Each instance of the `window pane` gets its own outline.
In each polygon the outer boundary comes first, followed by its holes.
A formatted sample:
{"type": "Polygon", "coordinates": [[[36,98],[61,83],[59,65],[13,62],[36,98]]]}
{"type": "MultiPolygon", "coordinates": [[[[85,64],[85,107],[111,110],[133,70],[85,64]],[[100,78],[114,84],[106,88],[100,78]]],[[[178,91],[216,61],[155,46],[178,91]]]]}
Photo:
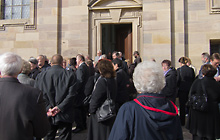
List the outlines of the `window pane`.
{"type": "Polygon", "coordinates": [[[5,13],[4,18],[7,19],[11,19],[11,14],[12,10],[11,12],[12,8],[13,7],[5,7],[5,13]]]}
{"type": "Polygon", "coordinates": [[[29,5],[30,4],[30,0],[23,0],[23,5],[29,5]]]}
{"type": "Polygon", "coordinates": [[[15,6],[17,7],[13,7],[12,12],[12,19],[21,19],[21,6],[15,6]]]}
{"type": "Polygon", "coordinates": [[[30,7],[28,6],[23,6],[22,9],[22,19],[28,19],[29,17],[30,11],[30,7]]]}
{"type": "Polygon", "coordinates": [[[13,5],[22,5],[22,0],[13,0],[13,5]]]}
{"type": "Polygon", "coordinates": [[[5,0],[5,6],[11,6],[12,4],[12,0],[5,0]]]}

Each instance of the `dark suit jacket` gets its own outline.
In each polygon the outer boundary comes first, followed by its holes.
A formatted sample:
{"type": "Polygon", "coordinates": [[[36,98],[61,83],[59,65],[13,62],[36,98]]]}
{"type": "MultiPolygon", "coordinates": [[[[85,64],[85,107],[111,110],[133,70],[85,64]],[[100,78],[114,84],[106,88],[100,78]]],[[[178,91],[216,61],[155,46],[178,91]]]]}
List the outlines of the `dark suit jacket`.
{"type": "Polygon", "coordinates": [[[84,97],[85,99],[84,89],[85,91],[85,86],[88,80],[89,76],[89,70],[88,66],[84,63],[82,63],[78,68],[76,72],[77,82],[77,91],[78,93],[76,97],[76,101],[74,101],[75,106],[81,106],[83,102],[84,97]]]}
{"type": "Polygon", "coordinates": [[[58,107],[61,111],[56,116],[52,117],[51,116],[52,124],[58,124],[59,122],[63,122],[72,123],[73,121],[73,102],[76,95],[76,79],[74,73],[65,69],[58,65],[55,65],[46,71],[42,72],[38,75],[34,86],[43,91],[44,97],[46,101],[46,109],[48,112],[49,108],[52,108],[58,105],[58,107]]]}
{"type": "Polygon", "coordinates": [[[186,65],[183,66],[177,69],[177,85],[179,88],[179,92],[184,92],[188,93],[193,82],[195,78],[195,75],[194,70],[186,65]]]}
{"type": "Polygon", "coordinates": [[[129,83],[129,78],[128,76],[123,69],[118,69],[117,71],[116,69],[117,77],[116,75],[117,83],[117,92],[116,103],[118,103],[121,107],[121,105],[129,100],[129,95],[127,86],[129,83]]]}
{"type": "Polygon", "coordinates": [[[164,94],[166,97],[174,102],[175,102],[175,101],[177,94],[177,72],[175,68],[171,67],[170,71],[166,73],[165,77],[166,83],[165,87],[162,89],[161,94],[164,94]]]}
{"type": "Polygon", "coordinates": [[[40,91],[32,87],[24,85],[18,82],[19,81],[15,78],[0,78],[0,115],[0,140],[33,140],[33,137],[44,137],[47,133],[49,129],[49,123],[46,115],[45,104],[42,94],[40,91]]]}

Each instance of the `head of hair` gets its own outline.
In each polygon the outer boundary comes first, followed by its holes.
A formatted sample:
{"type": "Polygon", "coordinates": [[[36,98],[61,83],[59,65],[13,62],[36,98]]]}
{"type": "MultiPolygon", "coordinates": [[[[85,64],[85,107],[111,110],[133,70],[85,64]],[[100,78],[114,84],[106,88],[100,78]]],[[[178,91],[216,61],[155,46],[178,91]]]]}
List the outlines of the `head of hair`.
{"type": "Polygon", "coordinates": [[[101,59],[107,59],[107,55],[105,54],[104,53],[101,57],[101,59]]]}
{"type": "Polygon", "coordinates": [[[164,60],[160,63],[163,64],[165,64],[163,63],[168,64],[166,65],[170,67],[171,65],[171,61],[169,60],[164,60]]]}
{"type": "Polygon", "coordinates": [[[22,62],[23,64],[22,58],[16,54],[9,52],[5,53],[0,56],[0,71],[2,76],[14,76],[18,75],[21,71],[22,67],[22,62]]]}
{"type": "Polygon", "coordinates": [[[31,66],[29,62],[25,60],[23,60],[23,65],[21,73],[24,74],[28,75],[31,71],[31,66]]]}
{"type": "Polygon", "coordinates": [[[85,62],[85,58],[82,54],[78,54],[77,56],[81,61],[85,62]]]}
{"type": "Polygon", "coordinates": [[[162,68],[161,67],[161,66],[154,62],[150,61],[145,61],[140,63],[139,63],[135,69],[133,74],[133,78],[134,84],[136,88],[139,93],[158,93],[164,88],[165,84],[165,80],[162,68]]]}
{"type": "Polygon", "coordinates": [[[74,58],[70,58],[70,65],[72,66],[76,66],[77,62],[76,64],[76,57],[72,57],[74,58]]]}
{"type": "Polygon", "coordinates": [[[93,67],[93,63],[92,60],[87,60],[84,62],[88,65],[86,66],[93,67]]]}
{"type": "Polygon", "coordinates": [[[205,52],[201,54],[203,57],[204,58],[208,58],[206,59],[210,60],[210,55],[206,52],[205,52]]]}
{"type": "Polygon", "coordinates": [[[63,61],[63,57],[59,54],[56,54],[52,56],[51,63],[53,65],[62,65],[63,61]]]}
{"type": "Polygon", "coordinates": [[[120,58],[115,58],[117,59],[112,60],[112,62],[115,66],[116,63],[120,69],[122,66],[122,60],[118,59],[120,58]]]}
{"type": "Polygon", "coordinates": [[[191,64],[192,63],[190,58],[188,57],[184,57],[187,59],[187,63],[191,64]]]}
{"type": "Polygon", "coordinates": [[[220,60],[220,54],[218,53],[213,53],[211,57],[212,62],[214,59],[220,60]]]}
{"type": "Polygon", "coordinates": [[[188,61],[186,57],[183,57],[179,58],[178,62],[186,65],[188,61]]]}
{"type": "Polygon", "coordinates": [[[133,55],[137,54],[138,56],[139,54],[139,52],[138,51],[134,51],[133,55]]]}
{"type": "Polygon", "coordinates": [[[38,65],[38,60],[35,58],[31,57],[29,60],[29,62],[36,65],[37,63],[38,65]]]}
{"type": "Polygon", "coordinates": [[[42,58],[40,59],[46,60],[45,55],[39,55],[38,57],[42,58]]]}
{"type": "Polygon", "coordinates": [[[120,56],[119,52],[115,51],[111,54],[114,55],[118,58],[120,56]]]}
{"type": "Polygon", "coordinates": [[[111,61],[103,59],[99,61],[98,64],[98,68],[100,72],[101,75],[106,78],[112,78],[116,76],[116,73],[113,66],[111,61]]]}
{"type": "Polygon", "coordinates": [[[206,64],[202,66],[202,70],[201,71],[204,76],[210,77],[214,77],[217,71],[217,69],[210,64],[206,64]]]}

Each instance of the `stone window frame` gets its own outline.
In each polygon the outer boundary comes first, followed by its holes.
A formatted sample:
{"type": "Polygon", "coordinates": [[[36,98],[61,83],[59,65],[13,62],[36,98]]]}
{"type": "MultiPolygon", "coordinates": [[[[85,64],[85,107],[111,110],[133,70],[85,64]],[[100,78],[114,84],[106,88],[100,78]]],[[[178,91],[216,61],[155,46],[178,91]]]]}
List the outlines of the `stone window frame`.
{"type": "Polygon", "coordinates": [[[30,0],[30,15],[28,19],[3,19],[3,11],[2,6],[3,0],[0,0],[0,5],[1,3],[0,10],[0,31],[5,31],[5,28],[8,27],[16,27],[20,26],[19,27],[23,26],[24,28],[24,30],[35,30],[36,28],[36,14],[37,10],[36,12],[37,6],[37,0],[30,0]]]}
{"type": "Polygon", "coordinates": [[[210,13],[213,14],[220,14],[220,1],[219,3],[219,4],[216,4],[215,2],[220,0],[210,0],[210,13]]]}

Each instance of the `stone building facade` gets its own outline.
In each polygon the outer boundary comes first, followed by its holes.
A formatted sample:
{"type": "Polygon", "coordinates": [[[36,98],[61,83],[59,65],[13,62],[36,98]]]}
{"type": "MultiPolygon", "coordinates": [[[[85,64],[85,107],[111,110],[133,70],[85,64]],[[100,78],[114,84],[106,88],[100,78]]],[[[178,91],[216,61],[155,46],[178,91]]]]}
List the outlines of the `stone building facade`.
{"type": "Polygon", "coordinates": [[[86,55],[88,54],[94,58],[96,54],[97,50],[103,50],[104,53],[112,52],[113,50],[122,51],[127,59],[133,60],[132,52],[138,50],[142,58],[146,61],[154,57],[159,64],[164,59],[168,59],[172,60],[174,66],[178,67],[178,58],[182,56],[187,56],[191,58],[193,65],[199,68],[201,64],[201,53],[206,52],[211,53],[220,51],[220,0],[21,0],[24,1],[29,1],[29,17],[22,19],[4,19],[5,11],[4,5],[7,0],[1,0],[0,38],[0,53],[11,51],[16,53],[27,59],[31,56],[36,57],[40,54],[45,54],[50,58],[52,55],[57,53],[67,57],[71,57],[75,56],[79,53],[86,55]]]}

